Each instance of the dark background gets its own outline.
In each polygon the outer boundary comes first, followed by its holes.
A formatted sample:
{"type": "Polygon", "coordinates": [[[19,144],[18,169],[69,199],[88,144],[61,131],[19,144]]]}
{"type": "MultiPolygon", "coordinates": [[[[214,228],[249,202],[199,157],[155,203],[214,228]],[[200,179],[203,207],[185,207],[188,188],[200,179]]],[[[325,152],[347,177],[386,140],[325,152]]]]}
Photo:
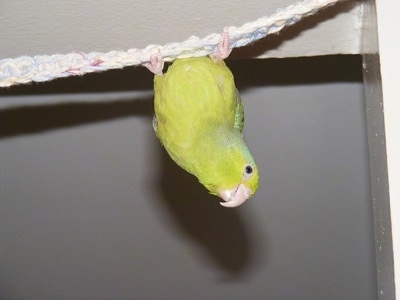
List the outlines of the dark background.
{"type": "Polygon", "coordinates": [[[173,164],[152,133],[152,75],[145,68],[131,68],[8,88],[0,91],[0,299],[311,299],[376,299],[374,246],[361,60],[359,56],[328,56],[309,58],[257,60],[228,60],[245,106],[245,139],[260,169],[260,186],[255,196],[241,207],[233,209],[224,208],[191,176],[173,164]]]}

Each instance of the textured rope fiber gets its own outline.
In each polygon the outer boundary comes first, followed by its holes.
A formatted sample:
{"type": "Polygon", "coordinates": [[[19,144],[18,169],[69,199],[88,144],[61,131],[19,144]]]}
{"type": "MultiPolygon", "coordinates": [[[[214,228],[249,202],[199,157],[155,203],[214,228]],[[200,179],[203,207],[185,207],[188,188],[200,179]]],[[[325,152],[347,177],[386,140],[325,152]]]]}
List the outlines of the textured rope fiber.
{"type": "MultiPolygon", "coordinates": [[[[0,87],[7,87],[12,85],[33,82],[42,82],[57,78],[121,68],[128,66],[142,65],[149,62],[151,55],[158,53],[162,61],[172,61],[178,58],[196,57],[205,56],[216,52],[222,34],[213,33],[201,39],[195,35],[180,43],[172,43],[164,45],[150,45],[143,49],[130,49],[126,51],[111,51],[106,53],[92,52],[86,54],[80,53],[72,53],[64,55],[43,55],[32,57],[24,56],[13,59],[6,59],[0,60],[0,87]]],[[[294,24],[305,17],[314,14],[321,9],[334,4],[342,0],[305,0],[289,6],[284,9],[280,9],[270,16],[261,18],[238,27],[231,26],[225,28],[229,33],[230,48],[243,47],[270,34],[277,33],[286,26],[294,24]]]]}

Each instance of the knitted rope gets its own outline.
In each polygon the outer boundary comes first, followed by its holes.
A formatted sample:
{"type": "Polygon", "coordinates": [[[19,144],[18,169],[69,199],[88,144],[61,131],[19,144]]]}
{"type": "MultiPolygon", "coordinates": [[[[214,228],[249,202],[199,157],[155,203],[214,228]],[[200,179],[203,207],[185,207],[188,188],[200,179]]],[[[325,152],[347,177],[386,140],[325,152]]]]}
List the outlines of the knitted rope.
{"type": "MultiPolygon", "coordinates": [[[[214,33],[201,39],[195,35],[180,43],[172,43],[164,45],[150,45],[143,49],[130,49],[126,51],[111,51],[107,53],[91,52],[86,54],[80,53],[72,53],[64,55],[43,55],[32,57],[24,56],[13,59],[6,59],[0,60],[0,87],[6,87],[16,84],[28,83],[33,81],[40,82],[51,80],[57,78],[102,71],[149,63],[152,54],[158,53],[163,61],[172,61],[178,58],[182,58],[206,56],[218,51],[218,44],[222,35],[214,33]]],[[[288,25],[292,25],[307,16],[314,14],[321,9],[334,4],[342,0],[303,0],[284,9],[280,9],[270,16],[261,18],[238,27],[230,26],[225,29],[229,34],[230,48],[243,47],[270,34],[276,33],[288,25]]]]}

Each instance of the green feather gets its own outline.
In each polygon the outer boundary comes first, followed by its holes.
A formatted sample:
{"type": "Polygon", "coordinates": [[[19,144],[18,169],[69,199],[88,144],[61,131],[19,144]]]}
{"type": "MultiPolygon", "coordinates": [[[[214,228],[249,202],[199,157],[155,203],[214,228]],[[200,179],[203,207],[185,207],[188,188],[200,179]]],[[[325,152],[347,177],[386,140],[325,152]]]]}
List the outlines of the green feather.
{"type": "Polygon", "coordinates": [[[244,109],[238,92],[235,87],[233,75],[223,61],[215,62],[207,57],[176,60],[164,75],[156,75],[154,81],[155,100],[154,98],[155,115],[153,121],[153,127],[157,136],[173,160],[184,169],[197,177],[202,184],[213,194],[217,194],[219,190],[232,188],[242,183],[250,188],[253,195],[258,185],[258,170],[250,153],[242,138],[242,133],[244,122],[244,109]],[[243,177],[246,166],[251,166],[253,173],[249,176],[243,177]]]}
{"type": "Polygon", "coordinates": [[[244,125],[244,110],[240,95],[238,90],[236,89],[235,88],[236,96],[236,103],[235,116],[234,127],[242,133],[244,125]]]}

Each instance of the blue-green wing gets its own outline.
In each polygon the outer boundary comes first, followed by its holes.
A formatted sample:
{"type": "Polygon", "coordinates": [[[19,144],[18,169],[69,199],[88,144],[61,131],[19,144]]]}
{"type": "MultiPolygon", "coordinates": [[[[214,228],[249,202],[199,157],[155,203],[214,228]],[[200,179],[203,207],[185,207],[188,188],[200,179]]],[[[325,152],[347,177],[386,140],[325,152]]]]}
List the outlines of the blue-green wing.
{"type": "Polygon", "coordinates": [[[236,102],[235,113],[234,124],[234,128],[242,132],[244,125],[244,110],[240,95],[237,89],[236,90],[236,102]]]}

